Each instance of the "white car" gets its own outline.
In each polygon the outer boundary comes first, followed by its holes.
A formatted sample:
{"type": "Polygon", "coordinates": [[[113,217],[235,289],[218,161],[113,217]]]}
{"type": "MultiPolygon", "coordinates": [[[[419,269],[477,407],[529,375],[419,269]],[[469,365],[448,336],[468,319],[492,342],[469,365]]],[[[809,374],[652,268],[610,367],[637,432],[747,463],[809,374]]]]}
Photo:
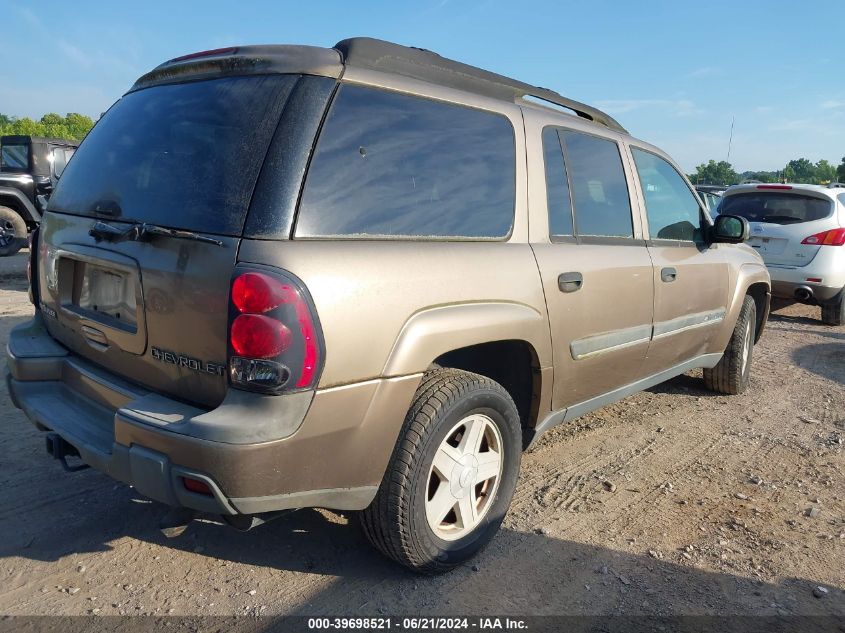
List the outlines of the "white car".
{"type": "Polygon", "coordinates": [[[821,306],[822,320],[826,325],[845,325],[845,201],[845,183],[832,183],[827,185],[789,184],[749,184],[730,187],[724,193],[718,210],[720,214],[738,215],[748,219],[751,229],[750,244],[761,254],[770,272],[773,296],[808,304],[821,306]]]}

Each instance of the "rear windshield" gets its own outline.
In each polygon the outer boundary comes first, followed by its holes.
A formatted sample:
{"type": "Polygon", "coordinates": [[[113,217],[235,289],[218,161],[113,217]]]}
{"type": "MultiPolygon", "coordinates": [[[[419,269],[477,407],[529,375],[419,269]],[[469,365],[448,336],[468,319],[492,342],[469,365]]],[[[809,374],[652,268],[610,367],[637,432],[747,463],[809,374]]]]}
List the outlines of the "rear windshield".
{"type": "Polygon", "coordinates": [[[4,144],[0,150],[0,168],[9,171],[18,171],[27,170],[29,165],[29,144],[4,144]]]}
{"type": "Polygon", "coordinates": [[[50,201],[50,210],[74,214],[152,223],[172,228],[228,235],[240,235],[257,176],[282,109],[297,77],[288,75],[226,78],[148,88],[125,96],[114,105],[88,135],[68,164],[50,201]]]}
{"type": "Polygon", "coordinates": [[[814,221],[828,217],[832,211],[832,202],[824,199],[797,194],[790,194],[769,192],[763,193],[754,192],[743,194],[730,195],[723,198],[718,210],[719,214],[737,215],[745,218],[751,222],[761,222],[779,224],[790,224],[814,221]]]}

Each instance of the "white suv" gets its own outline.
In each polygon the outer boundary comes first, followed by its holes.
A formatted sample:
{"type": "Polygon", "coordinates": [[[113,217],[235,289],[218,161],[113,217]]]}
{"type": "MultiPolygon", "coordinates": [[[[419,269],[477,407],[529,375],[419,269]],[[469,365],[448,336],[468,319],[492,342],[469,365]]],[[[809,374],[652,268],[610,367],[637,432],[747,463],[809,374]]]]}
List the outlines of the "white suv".
{"type": "Polygon", "coordinates": [[[822,320],[827,325],[842,325],[845,321],[845,202],[845,183],[832,183],[828,185],[788,184],[751,184],[734,186],[727,189],[717,212],[745,217],[751,225],[750,244],[761,254],[770,272],[773,296],[809,304],[821,306],[822,320]]]}

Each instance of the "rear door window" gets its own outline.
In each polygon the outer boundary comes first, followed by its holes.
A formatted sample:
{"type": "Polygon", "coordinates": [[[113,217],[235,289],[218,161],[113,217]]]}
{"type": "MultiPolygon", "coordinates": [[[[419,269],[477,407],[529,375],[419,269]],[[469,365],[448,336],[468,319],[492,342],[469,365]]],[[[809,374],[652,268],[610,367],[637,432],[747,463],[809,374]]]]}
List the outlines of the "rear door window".
{"type": "Polygon", "coordinates": [[[560,129],[559,134],[563,146],[572,189],[572,198],[574,203],[576,232],[580,236],[593,236],[633,238],[632,214],[627,184],[618,144],[614,141],[575,131],[560,129]]]}
{"type": "Polygon", "coordinates": [[[147,222],[173,228],[226,235],[240,235],[257,177],[282,110],[298,76],[288,75],[235,77],[151,87],[127,94],[112,107],[89,133],[67,166],[50,200],[50,209],[71,214],[147,222]]]}
{"type": "Polygon", "coordinates": [[[573,216],[569,185],[560,142],[557,130],[551,127],[546,127],[543,131],[542,137],[545,169],[549,226],[549,232],[551,237],[573,236],[573,216]]]}
{"type": "Polygon", "coordinates": [[[309,171],[300,205],[295,234],[298,238],[355,237],[502,239],[510,233],[514,214],[515,192],[515,151],[513,127],[506,116],[409,95],[354,85],[341,86],[323,128],[309,171]]]}
{"type": "Polygon", "coordinates": [[[696,241],[700,239],[701,217],[701,207],[698,199],[674,167],[662,158],[648,151],[632,147],[632,152],[645,202],[650,238],[683,241],[696,241]]]}
{"type": "Polygon", "coordinates": [[[795,193],[765,192],[752,192],[731,195],[723,197],[719,210],[720,214],[741,216],[752,222],[780,224],[794,224],[814,221],[829,217],[833,210],[833,204],[831,200],[795,193]]]}

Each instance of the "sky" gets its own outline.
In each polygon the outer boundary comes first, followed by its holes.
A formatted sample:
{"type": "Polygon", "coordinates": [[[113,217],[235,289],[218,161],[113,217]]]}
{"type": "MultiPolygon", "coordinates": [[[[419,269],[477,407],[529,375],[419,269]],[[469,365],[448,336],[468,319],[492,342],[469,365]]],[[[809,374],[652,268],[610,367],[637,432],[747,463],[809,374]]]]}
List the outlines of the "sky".
{"type": "Polygon", "coordinates": [[[845,154],[845,69],[840,22],[845,12],[841,0],[819,0],[809,3],[743,0],[702,2],[643,0],[550,1],[446,0],[328,2],[146,0],[141,3],[43,0],[37,3],[0,0],[4,62],[0,68],[0,113],[37,118],[47,112],[78,112],[97,118],[144,72],[171,58],[192,52],[232,45],[285,43],[329,46],[346,37],[369,36],[429,49],[439,54],[541,86],[607,111],[635,136],[664,148],[688,173],[707,159],[727,159],[731,124],[735,120],[729,160],[738,171],[781,169],[788,160],[801,157],[839,164],[845,154]]]}

